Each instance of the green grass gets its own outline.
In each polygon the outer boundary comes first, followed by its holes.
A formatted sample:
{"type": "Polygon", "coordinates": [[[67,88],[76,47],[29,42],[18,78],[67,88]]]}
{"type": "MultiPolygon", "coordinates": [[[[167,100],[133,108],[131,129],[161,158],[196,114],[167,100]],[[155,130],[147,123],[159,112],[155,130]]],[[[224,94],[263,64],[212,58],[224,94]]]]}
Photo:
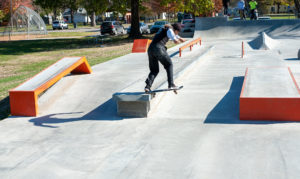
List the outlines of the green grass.
{"type": "Polygon", "coordinates": [[[69,37],[84,36],[99,35],[99,31],[98,33],[96,32],[49,32],[47,36],[45,36],[45,38],[52,37],[69,37]]]}
{"type": "Polygon", "coordinates": [[[271,19],[297,19],[296,16],[271,16],[271,19]]]}
{"type": "MultiPolygon", "coordinates": [[[[293,15],[287,15],[289,14],[285,15],[284,14],[274,15],[275,14],[270,15],[267,14],[263,16],[271,16],[269,17],[273,20],[274,19],[297,19],[297,17],[293,15]]],[[[248,18],[247,16],[246,20],[250,20],[249,16],[248,18]]],[[[235,17],[231,17],[229,19],[231,20],[235,17]]]]}
{"type": "MultiPolygon", "coordinates": [[[[95,28],[89,25],[84,26],[83,23],[79,23],[78,25],[77,23],[77,29],[80,28],[95,28]]],[[[47,30],[52,30],[52,28],[53,30],[52,25],[47,24],[46,27],[47,30]]],[[[72,23],[68,23],[68,28],[70,29],[74,29],[74,27],[72,23]]],[[[99,27],[99,25],[96,25],[96,27],[99,27]]]]}
{"type": "Polygon", "coordinates": [[[0,32],[4,32],[5,30],[5,26],[1,26],[0,28],[0,32]]]}

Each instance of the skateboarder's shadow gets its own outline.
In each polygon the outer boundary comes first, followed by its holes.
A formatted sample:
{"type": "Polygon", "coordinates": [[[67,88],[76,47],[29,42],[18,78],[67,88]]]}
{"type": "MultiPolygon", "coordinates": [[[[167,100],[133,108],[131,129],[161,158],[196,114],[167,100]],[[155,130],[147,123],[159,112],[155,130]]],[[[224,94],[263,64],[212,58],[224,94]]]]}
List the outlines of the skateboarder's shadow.
{"type": "Polygon", "coordinates": [[[240,76],[239,77],[235,77],[233,78],[231,86],[229,90],[226,94],[210,112],[204,122],[205,123],[210,123],[231,124],[267,124],[282,123],[286,123],[288,122],[268,121],[250,121],[240,120],[239,117],[239,100],[243,84],[244,78],[245,77],[240,76]]]}
{"type": "Polygon", "coordinates": [[[118,116],[116,112],[117,111],[116,102],[111,98],[93,110],[85,114],[84,113],[84,112],[61,113],[51,114],[35,118],[29,120],[29,122],[33,123],[35,126],[46,127],[54,128],[58,128],[58,126],[53,125],[55,124],[66,123],[80,121],[85,120],[106,121],[114,121],[123,120],[124,118],[118,116]]]}

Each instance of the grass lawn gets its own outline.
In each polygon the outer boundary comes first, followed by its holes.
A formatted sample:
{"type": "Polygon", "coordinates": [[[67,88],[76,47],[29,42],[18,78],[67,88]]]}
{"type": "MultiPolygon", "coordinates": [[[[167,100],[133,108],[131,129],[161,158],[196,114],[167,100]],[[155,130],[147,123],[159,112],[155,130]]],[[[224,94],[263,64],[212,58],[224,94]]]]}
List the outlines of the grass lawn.
{"type": "MultiPolygon", "coordinates": [[[[272,15],[267,14],[263,16],[267,16],[271,17],[272,21],[274,19],[297,19],[297,17],[293,15],[286,15],[282,14],[281,16],[281,14],[277,15],[271,14],[272,15]]],[[[248,17],[245,19],[250,20],[250,17],[248,17]]],[[[231,17],[229,19],[231,20],[235,17],[231,17]]]]}
{"type": "Polygon", "coordinates": [[[271,19],[297,19],[297,17],[295,16],[271,16],[271,19]]]}
{"type": "Polygon", "coordinates": [[[98,35],[101,33],[99,32],[75,32],[69,31],[71,32],[48,32],[48,35],[45,36],[45,38],[56,37],[70,37],[85,36],[98,35]]]}
{"type": "MultiPolygon", "coordinates": [[[[89,25],[84,26],[81,22],[80,24],[77,24],[77,28],[95,28],[89,25]]],[[[48,30],[52,30],[52,28],[53,30],[52,25],[46,24],[46,29],[48,30]]],[[[70,29],[74,29],[73,26],[73,24],[72,23],[68,23],[68,28],[70,29]]]]}
{"type": "Polygon", "coordinates": [[[1,26],[0,28],[0,32],[4,32],[4,31],[6,27],[5,26],[1,26]]]}
{"type": "MultiPolygon", "coordinates": [[[[125,55],[131,52],[133,40],[127,38],[127,34],[122,36],[110,36],[112,39],[105,39],[103,42],[104,47],[100,47],[100,45],[94,43],[93,38],[83,37],[85,38],[61,39],[54,39],[18,41],[2,42],[0,44],[0,119],[6,118],[9,114],[9,106],[8,91],[12,89],[50,65],[62,58],[66,56],[86,56],[88,61],[91,66],[125,55]]],[[[153,38],[153,35],[146,35],[145,38],[153,38]]],[[[174,44],[169,42],[168,47],[174,46],[174,44]]]]}

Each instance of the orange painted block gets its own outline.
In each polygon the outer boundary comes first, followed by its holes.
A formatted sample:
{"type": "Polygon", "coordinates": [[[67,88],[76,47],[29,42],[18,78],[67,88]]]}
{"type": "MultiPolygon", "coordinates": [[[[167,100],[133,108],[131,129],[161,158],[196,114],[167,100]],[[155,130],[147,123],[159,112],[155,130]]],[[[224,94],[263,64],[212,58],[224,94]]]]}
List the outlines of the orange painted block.
{"type": "Polygon", "coordinates": [[[40,94],[66,75],[70,73],[83,74],[90,74],[92,71],[85,57],[65,57],[54,64],[50,66],[22,84],[15,88],[9,91],[10,102],[11,114],[15,116],[38,116],[38,101],[37,103],[38,95],[40,94]]]}
{"type": "Polygon", "coordinates": [[[132,53],[143,53],[147,52],[149,46],[152,41],[148,39],[137,39],[135,40],[134,41],[132,51],[132,53]]]}
{"type": "Polygon", "coordinates": [[[244,120],[285,121],[300,121],[300,90],[290,69],[286,67],[280,67],[276,68],[247,68],[244,80],[243,87],[240,97],[240,120],[244,120]]]}

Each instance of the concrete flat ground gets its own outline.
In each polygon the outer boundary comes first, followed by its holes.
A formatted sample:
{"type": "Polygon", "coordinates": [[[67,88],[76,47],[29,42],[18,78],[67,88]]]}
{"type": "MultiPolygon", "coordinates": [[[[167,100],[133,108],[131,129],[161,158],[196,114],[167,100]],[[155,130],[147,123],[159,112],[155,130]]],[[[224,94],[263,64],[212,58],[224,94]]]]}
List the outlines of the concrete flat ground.
{"type": "MultiPolygon", "coordinates": [[[[250,178],[300,178],[300,140],[300,124],[289,122],[239,121],[239,99],[246,68],[268,66],[290,67],[299,85],[300,79],[300,64],[297,55],[300,39],[295,37],[287,39],[278,39],[280,46],[271,50],[253,50],[247,43],[245,48],[246,54],[245,58],[241,59],[241,41],[249,42],[254,38],[243,38],[232,40],[223,39],[205,40],[202,47],[197,47],[191,52],[185,51],[183,58],[179,58],[175,48],[168,51],[173,55],[175,71],[179,71],[195,58],[200,57],[199,61],[186,73],[177,79],[176,84],[185,86],[176,96],[173,92],[164,93],[159,102],[150,112],[150,118],[121,118],[116,115],[116,107],[110,96],[115,92],[144,90],[144,79],[147,75],[147,56],[143,54],[131,54],[97,66],[93,67],[94,75],[70,76],[63,79],[48,91],[40,98],[41,114],[36,118],[12,117],[0,122],[0,178],[160,178],[164,179],[201,178],[217,179],[222,178],[250,178]],[[213,46],[208,56],[199,56],[213,46]]],[[[156,86],[165,81],[165,73],[162,67],[156,86]]]]}

